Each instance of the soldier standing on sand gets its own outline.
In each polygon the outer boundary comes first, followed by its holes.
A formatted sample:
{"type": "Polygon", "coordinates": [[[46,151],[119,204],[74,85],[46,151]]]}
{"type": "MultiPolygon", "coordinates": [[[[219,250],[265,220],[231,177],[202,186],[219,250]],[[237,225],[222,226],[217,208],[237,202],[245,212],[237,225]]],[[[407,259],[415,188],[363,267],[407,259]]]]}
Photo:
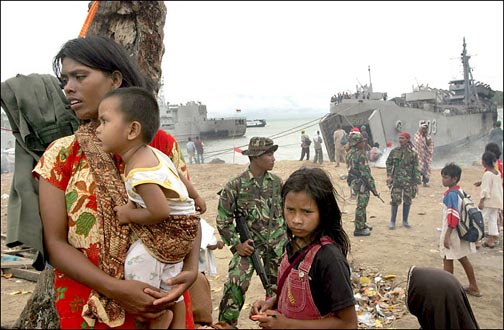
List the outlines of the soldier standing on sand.
{"type": "Polygon", "coordinates": [[[366,153],[366,142],[360,133],[354,133],[349,138],[349,143],[350,149],[346,159],[347,165],[349,172],[348,176],[351,188],[353,192],[357,197],[357,205],[355,211],[355,217],[354,226],[355,224],[354,236],[369,236],[371,233],[372,227],[366,224],[366,209],[369,202],[370,194],[370,190],[375,196],[379,194],[376,189],[374,179],[369,168],[366,153]]]}
{"type": "Polygon", "coordinates": [[[271,139],[264,137],[251,137],[248,150],[244,150],[241,154],[249,156],[250,164],[247,170],[241,174],[231,179],[219,193],[220,197],[216,221],[218,230],[224,243],[231,247],[232,257],[229,263],[228,279],[224,286],[223,295],[219,308],[219,321],[223,321],[235,327],[245,300],[245,294],[249,286],[254,269],[250,256],[255,250],[248,242],[253,241],[264,266],[271,288],[270,292],[266,292],[266,296],[272,296],[276,288],[278,271],[286,239],[286,227],[283,218],[281,196],[282,182],[279,177],[269,172],[274,168],[274,153],[278,147],[271,139]],[[252,239],[242,243],[234,223],[236,211],[240,212],[245,216],[252,239]]]}
{"type": "Polygon", "coordinates": [[[418,157],[410,141],[410,134],[406,132],[401,132],[399,138],[399,146],[393,149],[390,153],[386,161],[387,180],[387,184],[391,190],[391,222],[388,229],[395,229],[395,225],[398,207],[401,203],[401,196],[404,201],[403,208],[403,227],[410,228],[411,226],[408,222],[408,217],[412,200],[416,195],[418,191],[418,186],[421,182],[420,175],[418,157]]]}

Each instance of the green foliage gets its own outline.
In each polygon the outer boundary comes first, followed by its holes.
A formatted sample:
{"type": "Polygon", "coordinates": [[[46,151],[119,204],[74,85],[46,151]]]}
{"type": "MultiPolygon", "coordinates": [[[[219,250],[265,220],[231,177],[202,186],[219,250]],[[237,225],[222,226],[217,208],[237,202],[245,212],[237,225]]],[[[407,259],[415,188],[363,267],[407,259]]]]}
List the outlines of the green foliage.
{"type": "Polygon", "coordinates": [[[503,105],[503,92],[501,91],[495,91],[495,93],[492,99],[497,105],[497,106],[502,107],[503,105]]]}

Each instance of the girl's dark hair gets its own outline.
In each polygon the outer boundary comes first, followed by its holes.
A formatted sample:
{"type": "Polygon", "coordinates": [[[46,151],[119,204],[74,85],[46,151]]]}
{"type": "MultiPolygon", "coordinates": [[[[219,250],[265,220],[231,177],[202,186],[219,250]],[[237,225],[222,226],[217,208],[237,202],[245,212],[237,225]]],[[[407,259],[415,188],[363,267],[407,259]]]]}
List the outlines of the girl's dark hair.
{"type": "MultiPolygon", "coordinates": [[[[350,241],[342,225],[341,212],[336,200],[336,192],[331,180],[326,172],[319,168],[305,168],[303,167],[292,173],[283,185],[281,193],[283,204],[285,201],[286,195],[290,192],[304,192],[313,198],[317,204],[320,215],[320,222],[318,227],[315,231],[315,239],[319,239],[323,236],[329,236],[341,249],[342,253],[346,256],[350,250],[350,241]]],[[[288,238],[292,239],[293,235],[289,228],[287,227],[288,238]]]]}
{"type": "Polygon", "coordinates": [[[117,97],[120,102],[120,111],[124,114],[126,122],[138,121],[141,125],[142,139],[144,143],[149,144],[153,139],[160,125],[159,107],[156,99],[152,93],[143,88],[137,87],[126,87],[112,90],[105,95],[103,99],[111,97],[117,97]]]}
{"type": "Polygon", "coordinates": [[[483,153],[482,157],[482,161],[485,166],[489,167],[493,167],[495,162],[496,162],[496,156],[493,152],[487,151],[483,153]]]}
{"type": "Polygon", "coordinates": [[[132,61],[125,49],[111,38],[100,36],[88,36],[84,38],[71,39],[64,44],[53,60],[53,71],[60,80],[62,63],[63,59],[67,57],[72,59],[88,67],[102,71],[111,75],[114,71],[118,71],[123,75],[123,80],[120,87],[129,87],[133,86],[142,87],[153,93],[157,90],[154,82],[149,78],[140,73],[138,67],[134,61],[132,61]]]}
{"type": "Polygon", "coordinates": [[[496,143],[490,142],[492,143],[488,143],[485,147],[485,152],[489,151],[490,152],[494,153],[496,157],[496,159],[499,159],[501,155],[501,151],[499,147],[496,143]]]}

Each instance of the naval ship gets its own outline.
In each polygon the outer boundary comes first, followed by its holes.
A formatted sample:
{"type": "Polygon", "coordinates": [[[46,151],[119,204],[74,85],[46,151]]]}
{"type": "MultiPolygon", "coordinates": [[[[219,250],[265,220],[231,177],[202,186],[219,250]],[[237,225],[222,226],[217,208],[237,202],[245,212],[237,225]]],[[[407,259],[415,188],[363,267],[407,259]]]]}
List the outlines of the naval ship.
{"type": "Polygon", "coordinates": [[[348,133],[354,127],[360,127],[365,125],[369,136],[369,145],[377,142],[384,147],[388,141],[396,143],[400,132],[407,131],[413,136],[417,131],[421,124],[427,124],[434,143],[434,155],[444,153],[452,148],[472,141],[488,134],[497,119],[497,105],[491,100],[495,92],[486,84],[474,81],[469,62],[470,57],[467,53],[464,37],[461,58],[464,75],[463,79],[450,81],[448,90],[437,89],[424,86],[418,86],[411,92],[403,94],[399,97],[387,100],[387,93],[374,92],[372,88],[370,68],[368,66],[369,76],[369,86],[360,86],[355,93],[331,97],[330,113],[322,117],[319,124],[330,160],[334,162],[334,148],[333,133],[339,125],[348,133]]]}
{"type": "Polygon", "coordinates": [[[164,102],[164,98],[160,95],[158,102],[160,109],[160,124],[161,128],[171,134],[179,141],[186,141],[189,137],[194,138],[198,136],[202,139],[210,139],[234,137],[239,137],[244,135],[246,131],[246,117],[207,118],[207,107],[200,102],[190,101],[185,104],[172,104],[164,102]]]}

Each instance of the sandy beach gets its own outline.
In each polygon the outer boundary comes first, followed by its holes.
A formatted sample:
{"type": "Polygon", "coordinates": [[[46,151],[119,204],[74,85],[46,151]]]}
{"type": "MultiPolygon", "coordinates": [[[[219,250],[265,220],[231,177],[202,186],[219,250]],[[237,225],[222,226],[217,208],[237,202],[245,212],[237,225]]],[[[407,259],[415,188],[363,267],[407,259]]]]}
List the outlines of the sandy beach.
{"type": "MultiPolygon", "coordinates": [[[[385,181],[386,176],[385,169],[371,168],[378,190],[386,203],[384,204],[377,198],[371,197],[367,211],[369,224],[374,227],[371,237],[353,237],[353,214],[355,207],[355,201],[351,201],[349,189],[344,180],[340,179],[340,175],[346,174],[346,166],[335,168],[334,163],[326,162],[321,165],[316,165],[309,161],[277,161],[272,172],[278,175],[284,180],[300,166],[321,166],[330,174],[341,198],[340,207],[343,211],[343,222],[352,244],[349,259],[354,269],[363,269],[368,271],[369,277],[388,274],[397,275],[389,285],[404,290],[408,270],[411,265],[428,266],[442,268],[442,261],[439,255],[438,247],[441,223],[442,196],[445,189],[441,183],[440,170],[434,168],[431,179],[431,187],[421,187],[418,196],[413,201],[410,214],[411,229],[404,228],[399,224],[393,232],[387,228],[390,217],[390,196],[385,181]]],[[[503,253],[501,236],[499,246],[493,249],[483,247],[469,257],[474,267],[478,283],[483,296],[479,297],[468,296],[480,328],[503,329],[503,253]]],[[[217,193],[232,176],[241,173],[247,165],[229,164],[188,165],[192,182],[206,201],[208,210],[203,216],[210,224],[215,225],[218,197],[217,193]]],[[[30,294],[10,294],[20,290],[30,291],[35,287],[35,283],[2,277],[2,301],[1,320],[2,327],[12,324],[20,314],[30,294]]],[[[212,287],[213,315],[216,320],[223,286],[227,275],[228,260],[231,254],[227,245],[224,249],[216,251],[218,275],[209,279],[212,287]]],[[[258,328],[255,322],[248,319],[250,304],[263,297],[264,292],[258,278],[254,275],[238,324],[238,328],[258,328]]],[[[404,312],[395,314],[397,318],[390,322],[377,322],[372,327],[399,328],[420,328],[416,318],[406,312],[403,301],[395,308],[404,312]]],[[[483,170],[480,166],[463,167],[461,187],[479,201],[479,189],[473,186],[474,182],[480,180],[483,170]]],[[[2,195],[9,192],[11,174],[1,174],[2,195]]],[[[455,266],[455,275],[464,286],[468,282],[461,265],[457,262],[455,266]]],[[[7,232],[5,223],[7,199],[2,199],[2,233],[7,232]]],[[[397,218],[401,218],[401,207],[397,218]]],[[[1,249],[5,249],[3,238],[1,249]]]]}

